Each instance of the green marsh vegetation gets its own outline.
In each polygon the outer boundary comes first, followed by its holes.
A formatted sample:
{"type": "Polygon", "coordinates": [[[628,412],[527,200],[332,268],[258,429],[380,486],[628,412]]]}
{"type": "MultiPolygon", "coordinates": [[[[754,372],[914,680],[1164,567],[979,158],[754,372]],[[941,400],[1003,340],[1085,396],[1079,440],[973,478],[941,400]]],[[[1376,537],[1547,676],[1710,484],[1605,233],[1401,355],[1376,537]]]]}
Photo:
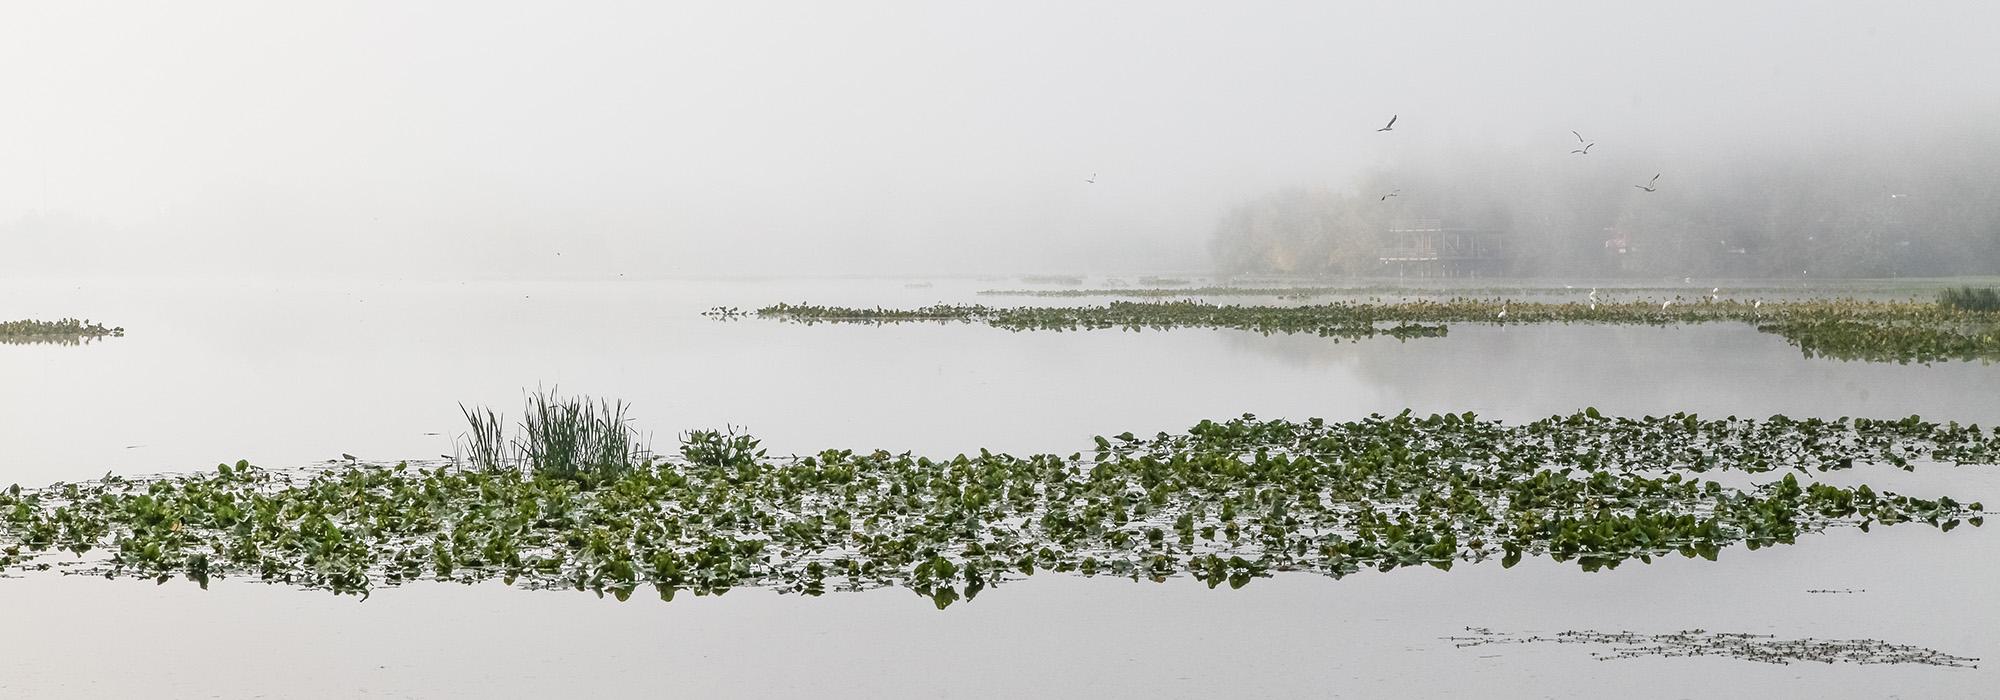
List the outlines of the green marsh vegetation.
{"type": "Polygon", "coordinates": [[[1970,311],[1991,312],[2000,312],[2000,288],[1956,287],[1943,290],[1939,293],[1939,304],[1950,308],[1970,311]]]}
{"type": "Polygon", "coordinates": [[[99,323],[71,318],[66,318],[56,321],[24,320],[0,322],[0,343],[21,344],[42,343],[75,345],[89,342],[103,338],[124,336],[123,327],[107,327],[99,323]]]}
{"type": "Polygon", "coordinates": [[[982,305],[939,305],[910,309],[828,307],[808,304],[777,304],[757,310],[756,316],[803,323],[840,322],[882,323],[923,321],[979,323],[1008,330],[1050,330],[1219,328],[1283,334],[1304,333],[1339,339],[1361,339],[1384,335],[1400,338],[1446,336],[1449,324],[1590,323],[1663,325],[1738,321],[1782,337],[1810,357],[1883,362],[2000,361],[2000,313],[1965,310],[1937,303],[1832,299],[1762,302],[1704,297],[1663,301],[1548,302],[1460,297],[1390,303],[1347,301],[1302,305],[1223,305],[1191,300],[1155,302],[1114,301],[1102,306],[1064,307],[994,307],[982,305]]]}
{"type": "MultiPolygon", "coordinates": [[[[358,595],[410,581],[502,582],[532,588],[569,588],[625,599],[643,589],[664,599],[754,587],[809,594],[900,585],[943,607],[1007,581],[1047,571],[1154,581],[1182,575],[1235,588],[1276,572],[1313,572],[1337,578],[1363,571],[1490,562],[1509,568],[1527,557],[1546,557],[1595,570],[1667,556],[1716,559],[1725,548],[1775,546],[1827,528],[1923,523],[1946,530],[1983,523],[1983,504],[1820,483],[1814,473],[1865,465],[1917,467],[2000,462],[2000,433],[1977,426],[1902,420],[1604,416],[1592,409],[1515,426],[1466,414],[1376,416],[1351,422],[1269,420],[1250,416],[1201,423],[1180,434],[1100,436],[1083,452],[1018,456],[984,450],[942,459],[887,452],[831,449],[806,456],[773,458],[751,436],[730,431],[690,431],[672,457],[588,449],[512,446],[504,459],[385,465],[338,463],[305,470],[266,470],[241,462],[208,472],[140,479],[116,478],[0,491],[0,569],[167,580],[233,577],[358,595]],[[1736,487],[1702,477],[1713,471],[1747,474],[1736,487]]],[[[620,430],[623,408],[572,398],[549,403],[554,425],[513,438],[569,444],[551,431],[620,430]]],[[[488,411],[467,410],[473,441],[491,445],[502,420],[488,411]]]]}
{"type": "Polygon", "coordinates": [[[523,416],[516,435],[508,435],[503,417],[489,408],[460,408],[468,423],[468,431],[459,442],[460,452],[473,467],[489,470],[525,469],[537,474],[587,483],[607,482],[643,464],[648,454],[637,431],[630,426],[629,406],[621,401],[595,400],[588,397],[562,397],[554,390],[533,392],[524,397],[523,416]]]}
{"type": "Polygon", "coordinates": [[[1977,669],[1978,658],[1958,656],[1927,648],[1869,639],[1778,639],[1774,635],[1714,632],[1700,629],[1661,634],[1648,634],[1631,632],[1567,631],[1551,635],[1502,633],[1490,629],[1473,627],[1464,635],[1444,638],[1458,648],[1526,644],[1562,644],[1612,647],[1609,651],[1591,653],[1596,660],[1701,656],[1725,657],[1781,665],[1804,661],[1866,665],[1887,664],[1910,664],[1977,669]]]}
{"type": "MultiPolygon", "coordinates": [[[[1451,280],[1394,281],[1366,278],[1345,280],[1339,279],[1283,277],[1275,278],[1222,278],[1194,288],[1191,280],[1173,280],[1174,284],[1131,287],[1112,283],[1100,288],[1056,289],[984,289],[979,295],[1066,298],[1099,297],[1151,298],[1224,297],[1270,297],[1291,299],[1325,297],[1413,297],[1426,298],[1479,296],[1584,298],[1595,287],[1530,280],[1457,281],[1451,280]]],[[[1724,296],[1776,298],[1868,298],[1890,300],[1927,298],[1991,278],[1933,278],[1929,279],[1842,280],[1789,283],[1772,280],[1698,280],[1677,284],[1654,284],[1632,281],[1610,281],[1598,296],[1630,299],[1635,296],[1653,299],[1655,303],[1675,295],[1706,296],[1710,288],[1721,287],[1724,296]]]]}

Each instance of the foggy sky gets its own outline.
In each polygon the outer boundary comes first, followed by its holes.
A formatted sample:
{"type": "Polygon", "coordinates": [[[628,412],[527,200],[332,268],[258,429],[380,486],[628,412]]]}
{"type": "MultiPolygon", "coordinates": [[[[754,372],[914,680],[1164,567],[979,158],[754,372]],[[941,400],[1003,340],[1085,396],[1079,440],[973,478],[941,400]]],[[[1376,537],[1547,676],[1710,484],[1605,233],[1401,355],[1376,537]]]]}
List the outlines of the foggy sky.
{"type": "Polygon", "coordinates": [[[844,2],[840,3],[460,2],[4,2],[0,11],[0,272],[462,277],[686,274],[1091,271],[1206,267],[1206,241],[1225,210],[1284,187],[1351,187],[1360,175],[1465,151],[1568,149],[1573,128],[1598,141],[1592,166],[1638,182],[1654,172],[1708,168],[1762,148],[1834,153],[1853,139],[1928,132],[1961,133],[2000,124],[1999,6],[1977,2],[1542,3],[844,2]],[[1393,133],[1373,131],[1392,114],[1402,115],[1393,133]]]}

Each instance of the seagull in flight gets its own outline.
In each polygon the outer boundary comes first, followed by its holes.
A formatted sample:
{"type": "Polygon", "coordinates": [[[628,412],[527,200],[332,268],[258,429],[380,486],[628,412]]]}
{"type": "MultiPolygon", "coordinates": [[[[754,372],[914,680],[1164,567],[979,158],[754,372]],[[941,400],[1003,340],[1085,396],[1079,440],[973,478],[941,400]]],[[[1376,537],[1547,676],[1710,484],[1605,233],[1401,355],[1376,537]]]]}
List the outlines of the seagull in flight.
{"type": "Polygon", "coordinates": [[[1660,176],[1657,172],[1656,174],[1646,185],[1634,185],[1634,186],[1647,192],[1654,192],[1656,189],[1654,185],[1660,176]]]}
{"type": "Polygon", "coordinates": [[[1392,131],[1394,123],[1396,122],[1400,115],[1392,115],[1392,117],[1384,127],[1378,129],[1377,131],[1392,131]]]}
{"type": "Polygon", "coordinates": [[[1399,196],[1400,189],[1391,192],[1383,195],[1377,201],[1386,201],[1386,199],[1399,196]]]}
{"type": "Polygon", "coordinates": [[[1090,177],[1085,180],[1086,183],[1094,184],[1097,173],[1093,173],[1090,177]]]}
{"type": "Polygon", "coordinates": [[[1582,148],[1572,150],[1571,153],[1582,154],[1588,154],[1589,149],[1594,146],[1594,142],[1587,141],[1578,131],[1572,129],[1572,134],[1575,135],[1579,143],[1584,144],[1582,148]]]}

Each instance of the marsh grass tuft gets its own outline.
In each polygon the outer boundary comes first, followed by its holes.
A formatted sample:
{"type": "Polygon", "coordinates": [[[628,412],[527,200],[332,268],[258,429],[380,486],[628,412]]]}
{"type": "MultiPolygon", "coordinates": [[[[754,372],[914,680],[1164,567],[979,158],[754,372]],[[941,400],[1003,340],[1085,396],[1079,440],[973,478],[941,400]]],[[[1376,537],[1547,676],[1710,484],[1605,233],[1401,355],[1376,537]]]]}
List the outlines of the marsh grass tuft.
{"type": "Polygon", "coordinates": [[[1941,306],[1960,310],[1989,312],[2000,311],[2000,289],[1992,288],[1979,288],[1967,286],[1943,289],[1939,294],[1938,301],[1941,306]]]}
{"type": "Polygon", "coordinates": [[[502,416],[487,408],[460,408],[470,426],[460,448],[472,466],[493,470],[525,468],[533,474],[586,482],[611,480],[645,463],[647,453],[626,414],[630,406],[622,401],[594,400],[587,396],[563,397],[553,390],[527,393],[518,434],[510,439],[506,433],[502,416]]]}
{"type": "Polygon", "coordinates": [[[517,460],[506,440],[504,427],[499,415],[488,407],[469,408],[460,403],[460,408],[469,425],[470,431],[461,442],[461,451],[470,465],[485,469],[498,469],[514,465],[517,460]]]}

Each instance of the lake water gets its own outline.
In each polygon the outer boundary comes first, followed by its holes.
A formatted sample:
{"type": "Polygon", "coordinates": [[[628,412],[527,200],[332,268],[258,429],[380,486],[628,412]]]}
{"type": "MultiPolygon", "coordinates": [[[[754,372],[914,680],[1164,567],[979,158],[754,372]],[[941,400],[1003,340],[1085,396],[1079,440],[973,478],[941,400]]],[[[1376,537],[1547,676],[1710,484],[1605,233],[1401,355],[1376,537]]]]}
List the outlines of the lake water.
{"type": "MultiPolygon", "coordinates": [[[[2000,602],[1985,593],[2000,569],[2000,537],[1986,529],[1901,526],[1868,534],[1842,529],[1770,551],[1725,550],[1719,562],[1674,560],[1591,574],[1545,560],[1323,578],[1288,574],[1229,592],[1186,580],[1157,584],[1048,575],[1006,584],[944,611],[900,589],[807,598],[746,589],[718,597],[615,603],[585,594],[419,583],[357,600],[231,580],[211,587],[41,576],[0,581],[0,696],[540,697],[624,693],[759,697],[1284,696],[1989,696],[2000,691],[2000,602]],[[1980,669],[1802,664],[1782,666],[1715,658],[1594,661],[1581,645],[1455,647],[1440,639],[1470,625],[1513,631],[1705,629],[1796,637],[1875,638],[1985,659],[1980,669]]],[[[1462,411],[1519,421],[1595,406],[1605,413],[1901,417],[2000,424],[2000,368],[1982,364],[1892,365],[1805,359],[1782,339],[1736,323],[1680,327],[1455,325],[1446,339],[1346,341],[1216,330],[1012,332],[971,325],[813,326],[700,317],[712,305],[752,308],[777,301],[889,307],[945,302],[1066,305],[1100,300],[977,297],[977,289],[1021,286],[1015,281],[942,280],[918,289],[901,280],[668,281],[604,283],[0,283],[0,318],[84,317],[126,327],[130,335],[80,347],[0,344],[0,485],[191,470],[239,459],[278,468],[354,455],[373,461],[437,457],[460,429],[459,402],[515,411],[524,386],[622,398],[663,449],[681,429],[744,425],[777,454],[850,446],[945,456],[964,451],[1071,452],[1088,448],[1091,435],[1169,431],[1236,414],[1346,420],[1372,413],[1462,411]]],[[[1867,469],[1837,479],[2000,502],[2000,477],[1977,466],[1913,474],[1867,469]]]]}

